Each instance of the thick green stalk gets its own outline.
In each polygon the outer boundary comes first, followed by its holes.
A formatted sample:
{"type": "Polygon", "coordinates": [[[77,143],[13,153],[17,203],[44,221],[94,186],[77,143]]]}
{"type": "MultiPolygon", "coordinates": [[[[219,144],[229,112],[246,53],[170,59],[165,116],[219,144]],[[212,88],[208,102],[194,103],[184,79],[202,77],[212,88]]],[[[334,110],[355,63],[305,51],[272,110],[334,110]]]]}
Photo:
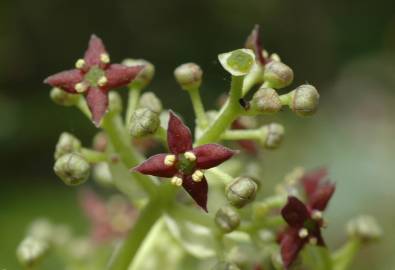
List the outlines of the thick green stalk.
{"type": "Polygon", "coordinates": [[[107,155],[105,153],[96,151],[91,149],[86,148],[82,148],[81,151],[81,155],[90,163],[96,163],[108,161],[107,155]]]}
{"type": "Polygon", "coordinates": [[[194,110],[196,117],[198,126],[202,129],[206,128],[208,125],[208,120],[205,111],[204,106],[202,102],[199,90],[199,88],[194,88],[196,89],[189,89],[188,92],[190,96],[194,110]]]}
{"type": "Polygon", "coordinates": [[[137,108],[139,99],[141,93],[141,89],[132,87],[129,88],[129,93],[127,109],[125,119],[126,127],[129,127],[130,125],[130,120],[133,113],[137,108]]]}
{"type": "Polygon", "coordinates": [[[261,140],[263,136],[263,132],[262,129],[247,129],[243,130],[230,130],[225,132],[221,137],[222,139],[227,140],[261,140]]]}
{"type": "Polygon", "coordinates": [[[360,239],[356,238],[352,238],[342,247],[337,251],[334,253],[333,258],[334,266],[333,270],[345,270],[349,269],[353,260],[357,253],[360,249],[362,244],[360,239]]]}
{"type": "Polygon", "coordinates": [[[240,97],[241,99],[244,76],[232,76],[232,80],[230,94],[228,100],[213,123],[204,131],[200,138],[196,141],[196,145],[200,145],[212,142],[218,141],[223,133],[238,116],[242,113],[243,109],[239,103],[240,97]]]}

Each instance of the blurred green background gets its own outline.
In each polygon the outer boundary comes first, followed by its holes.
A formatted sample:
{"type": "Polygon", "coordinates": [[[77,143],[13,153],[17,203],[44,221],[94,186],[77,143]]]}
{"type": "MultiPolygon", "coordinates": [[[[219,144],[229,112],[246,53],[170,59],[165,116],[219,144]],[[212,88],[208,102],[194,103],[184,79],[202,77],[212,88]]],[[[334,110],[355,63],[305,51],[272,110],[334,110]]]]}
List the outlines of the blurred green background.
{"type": "Polygon", "coordinates": [[[278,181],[292,168],[300,165],[310,168],[324,165],[329,168],[331,177],[337,184],[337,190],[329,210],[329,227],[326,233],[331,248],[338,247],[344,238],[344,225],[350,217],[363,213],[375,215],[384,227],[385,235],[382,241],[365,249],[356,262],[353,269],[395,269],[395,213],[392,208],[395,191],[395,178],[392,170],[395,164],[395,11],[393,0],[335,0],[329,1],[255,0],[235,1],[227,0],[193,1],[178,0],[168,1],[138,1],[116,0],[112,1],[18,0],[2,0],[0,4],[0,146],[1,181],[0,198],[0,269],[19,269],[15,257],[15,248],[25,232],[26,227],[33,218],[46,216],[57,222],[70,223],[77,232],[86,231],[86,222],[77,209],[76,190],[64,186],[52,173],[54,146],[61,131],[73,132],[88,146],[96,128],[76,110],[58,107],[48,99],[49,88],[41,83],[47,75],[72,67],[76,59],[82,56],[91,32],[103,38],[114,62],[130,57],[147,59],[156,65],[157,75],[149,90],[156,92],[166,106],[185,116],[190,125],[193,117],[187,95],[178,88],[172,74],[174,67],[184,62],[193,61],[201,65],[205,73],[202,95],[207,108],[214,108],[216,97],[227,89],[230,79],[217,63],[217,54],[241,47],[255,22],[261,25],[264,48],[279,53],[284,62],[292,67],[296,75],[294,86],[307,82],[315,85],[321,93],[320,110],[315,117],[301,119],[287,110],[275,118],[286,126],[286,142],[280,150],[265,154],[266,173],[262,177],[268,183],[278,181]]]}

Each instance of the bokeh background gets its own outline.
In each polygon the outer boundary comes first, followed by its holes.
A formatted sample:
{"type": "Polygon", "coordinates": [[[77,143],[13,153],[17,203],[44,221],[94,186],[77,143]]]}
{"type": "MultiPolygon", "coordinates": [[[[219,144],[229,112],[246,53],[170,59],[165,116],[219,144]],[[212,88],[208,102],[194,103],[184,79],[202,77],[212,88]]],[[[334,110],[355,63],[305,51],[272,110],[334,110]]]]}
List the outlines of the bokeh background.
{"type": "Polygon", "coordinates": [[[71,224],[76,232],[86,232],[86,221],[78,209],[75,189],[65,187],[52,172],[54,146],[61,131],[74,132],[87,146],[96,129],[77,110],[55,106],[48,97],[49,88],[41,83],[47,75],[72,67],[76,59],[82,56],[91,33],[95,33],[104,39],[113,60],[118,62],[127,57],[144,58],[156,64],[157,76],[149,89],[156,92],[166,106],[184,115],[188,123],[192,123],[193,115],[185,93],[180,91],[173,78],[173,68],[184,62],[191,61],[199,63],[205,72],[202,94],[207,108],[214,108],[216,97],[228,88],[229,78],[217,63],[216,54],[241,47],[254,24],[259,23],[262,27],[263,44],[269,51],[279,53],[283,60],[293,68],[296,75],[294,87],[305,82],[313,83],[322,94],[319,113],[311,118],[299,118],[287,110],[275,119],[286,126],[286,140],[281,150],[265,153],[265,173],[262,177],[269,188],[295,166],[310,168],[324,165],[328,167],[332,179],[337,182],[337,191],[329,210],[329,228],[326,232],[331,248],[337,248],[345,237],[344,226],[348,219],[362,213],[373,214],[384,227],[385,236],[381,242],[366,248],[357,259],[353,269],[395,269],[395,212],[393,208],[395,189],[394,167],[395,163],[395,10],[393,0],[333,0],[329,1],[255,0],[236,1],[226,0],[194,1],[176,0],[169,1],[85,0],[2,0],[0,4],[0,162],[1,166],[0,197],[0,269],[19,269],[15,257],[15,249],[30,221],[37,217],[49,217],[55,222],[71,224]]]}

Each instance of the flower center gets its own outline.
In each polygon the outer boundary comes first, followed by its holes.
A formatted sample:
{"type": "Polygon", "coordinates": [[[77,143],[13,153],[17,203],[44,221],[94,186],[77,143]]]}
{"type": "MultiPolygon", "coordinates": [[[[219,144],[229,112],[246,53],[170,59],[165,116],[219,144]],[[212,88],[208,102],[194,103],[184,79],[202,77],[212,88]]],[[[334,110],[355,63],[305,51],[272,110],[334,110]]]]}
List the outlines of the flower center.
{"type": "Polygon", "coordinates": [[[228,59],[227,60],[227,64],[232,68],[238,70],[242,72],[248,72],[252,65],[254,61],[253,57],[247,53],[246,53],[241,50],[237,50],[233,52],[232,52],[228,59]]]}
{"type": "Polygon", "coordinates": [[[186,175],[191,175],[195,170],[196,161],[191,161],[191,159],[187,159],[187,157],[183,154],[179,154],[178,156],[177,169],[186,175]]]}
{"type": "Polygon", "coordinates": [[[100,86],[99,84],[99,80],[104,77],[105,77],[105,73],[103,70],[96,66],[94,66],[85,74],[84,79],[90,86],[95,87],[100,86]]]}

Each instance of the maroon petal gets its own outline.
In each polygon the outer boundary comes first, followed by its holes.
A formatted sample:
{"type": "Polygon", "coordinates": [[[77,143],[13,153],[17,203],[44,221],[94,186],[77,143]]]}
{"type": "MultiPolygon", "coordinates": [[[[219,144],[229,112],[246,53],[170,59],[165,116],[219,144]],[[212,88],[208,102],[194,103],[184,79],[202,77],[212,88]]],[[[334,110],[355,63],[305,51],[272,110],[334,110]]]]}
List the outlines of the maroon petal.
{"type": "Polygon", "coordinates": [[[205,177],[199,182],[197,182],[193,181],[191,176],[184,176],[183,179],[183,186],[184,188],[198,205],[204,210],[207,212],[207,203],[208,185],[205,177]]]}
{"type": "Polygon", "coordinates": [[[51,85],[51,86],[61,88],[61,89],[70,93],[76,93],[75,87],[75,83],[76,84],[82,81],[83,77],[82,71],[75,69],[71,70],[69,70],[57,73],[48,77],[44,80],[44,83],[51,85]]]}
{"type": "Polygon", "coordinates": [[[236,152],[230,149],[218,144],[207,144],[196,147],[192,150],[194,154],[195,154],[197,158],[196,163],[196,167],[200,169],[208,169],[217,166],[232,157],[236,152]]]}
{"type": "Polygon", "coordinates": [[[281,250],[282,261],[283,261],[285,269],[289,269],[289,268],[296,259],[299,253],[303,247],[307,240],[303,239],[302,239],[298,236],[299,230],[298,228],[290,228],[284,235],[280,244],[281,250]]]}
{"type": "Polygon", "coordinates": [[[189,150],[192,150],[192,137],[190,129],[182,122],[183,121],[170,110],[170,116],[168,124],[167,137],[168,144],[169,148],[172,153],[177,154],[184,153],[189,150]]]}
{"type": "Polygon", "coordinates": [[[320,168],[322,169],[315,170],[307,173],[303,176],[301,180],[307,197],[310,201],[311,196],[316,192],[322,181],[327,176],[327,172],[326,168],[320,168]]]}
{"type": "Polygon", "coordinates": [[[296,197],[290,196],[288,198],[287,204],[282,208],[281,213],[286,222],[292,227],[298,227],[303,226],[304,223],[310,216],[306,207],[303,202],[302,202],[298,199],[296,197]]]}
{"type": "Polygon", "coordinates": [[[260,26],[257,24],[247,39],[244,47],[250,49],[254,51],[255,55],[259,62],[262,66],[265,65],[266,61],[263,55],[263,50],[260,39],[260,26]]]}
{"type": "Polygon", "coordinates": [[[94,88],[92,87],[88,89],[86,98],[87,100],[88,106],[92,114],[92,119],[94,123],[97,127],[100,125],[100,122],[107,110],[108,106],[108,95],[107,91],[99,88],[94,88]]]}
{"type": "Polygon", "coordinates": [[[101,39],[95,35],[93,34],[92,33],[89,43],[88,48],[85,53],[84,59],[88,67],[96,66],[100,66],[101,62],[99,57],[103,54],[107,54],[106,48],[105,47],[101,39]]]}
{"type": "Polygon", "coordinates": [[[107,84],[106,82],[105,88],[110,89],[116,88],[128,85],[131,81],[135,79],[135,78],[144,67],[145,66],[135,66],[129,67],[124,65],[118,64],[112,64],[107,68],[105,73],[107,80],[107,84]]]}
{"type": "Polygon", "coordinates": [[[327,205],[333,194],[335,190],[335,185],[331,183],[327,183],[321,187],[312,195],[310,200],[309,203],[309,208],[317,210],[322,211],[326,209],[327,205]]]}
{"type": "Polygon", "coordinates": [[[169,154],[159,154],[155,155],[150,157],[150,158],[134,168],[131,170],[144,174],[151,175],[161,177],[165,177],[169,178],[173,176],[177,173],[177,168],[174,166],[168,166],[164,164],[165,157],[169,154]]]}

